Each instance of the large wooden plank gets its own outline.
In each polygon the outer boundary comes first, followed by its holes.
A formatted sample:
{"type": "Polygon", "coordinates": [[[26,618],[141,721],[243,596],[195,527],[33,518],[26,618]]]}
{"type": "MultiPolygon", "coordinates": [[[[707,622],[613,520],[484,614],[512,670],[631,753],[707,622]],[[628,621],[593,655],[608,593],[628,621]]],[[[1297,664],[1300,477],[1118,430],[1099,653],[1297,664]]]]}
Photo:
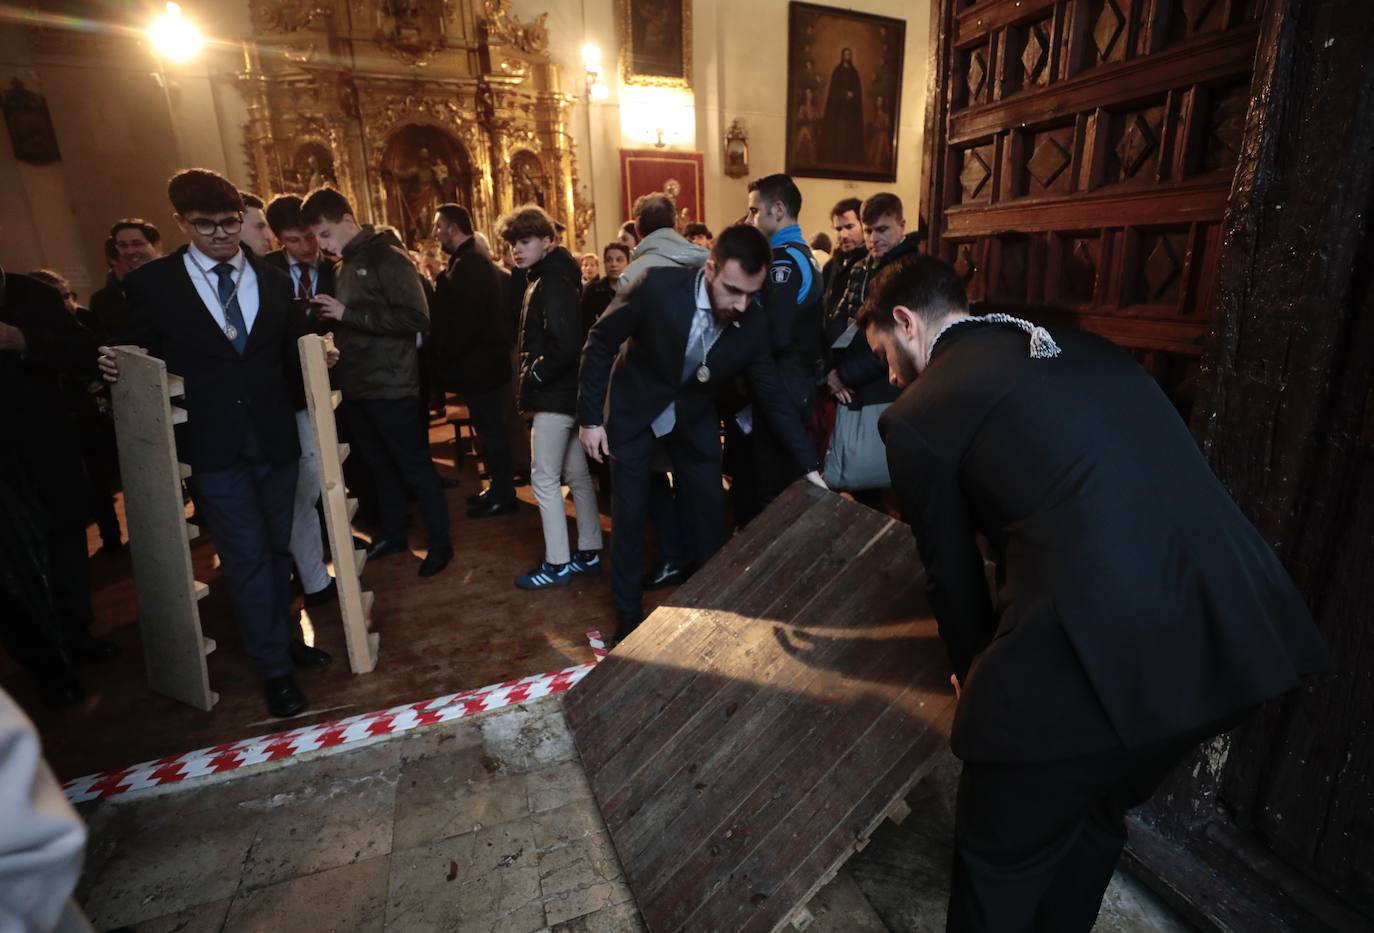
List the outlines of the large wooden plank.
{"type": "Polygon", "coordinates": [[[593,790],[649,930],[780,930],[901,798],[946,739],[954,707],[945,652],[923,599],[923,574],[909,529],[882,514],[799,482],[703,569],[566,696],[565,713],[593,790]]]}
{"type": "Polygon", "coordinates": [[[330,389],[326,359],[326,340],[316,335],[305,335],[298,340],[298,347],[321,478],[321,497],[333,561],[334,575],[350,668],[356,674],[372,672],[377,664],[379,636],[370,631],[371,592],[362,592],[360,578],[367,552],[354,549],[350,519],[357,505],[351,505],[343,478],[342,461],[346,446],[339,444],[334,410],[339,401],[338,393],[330,389]]]}
{"type": "Polygon", "coordinates": [[[182,393],[181,378],[168,376],[164,362],[133,347],[117,347],[115,356],[121,374],[111,391],[143,651],[150,688],[201,710],[210,710],[219,698],[210,688],[205,658],[207,641],[202,635],[198,601],[209,588],[194,580],[182,494],[182,476],[190,473],[177,459],[173,425],[185,421],[185,410],[171,406],[170,395],[182,393]]]}

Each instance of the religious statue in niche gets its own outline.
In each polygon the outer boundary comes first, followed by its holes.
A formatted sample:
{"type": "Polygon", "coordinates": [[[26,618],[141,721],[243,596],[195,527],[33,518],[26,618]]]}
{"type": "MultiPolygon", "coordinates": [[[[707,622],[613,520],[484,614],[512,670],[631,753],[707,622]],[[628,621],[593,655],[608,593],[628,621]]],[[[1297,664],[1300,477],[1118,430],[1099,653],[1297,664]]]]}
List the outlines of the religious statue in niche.
{"type": "Polygon", "coordinates": [[[466,151],[456,138],[438,127],[410,124],[393,133],[384,153],[381,174],[387,193],[389,222],[401,232],[409,245],[429,238],[434,210],[441,204],[454,201],[471,206],[470,166],[466,151]]]}
{"type": "Polygon", "coordinates": [[[512,159],[512,180],[514,200],[517,205],[533,204],[543,207],[547,207],[547,181],[537,157],[531,153],[522,151],[516,154],[512,159]]]}
{"type": "Polygon", "coordinates": [[[27,88],[17,76],[0,96],[0,100],[16,160],[37,165],[51,164],[61,159],[55,132],[44,96],[27,88]]]}
{"type": "Polygon", "coordinates": [[[296,190],[304,193],[326,185],[337,186],[337,181],[334,171],[332,154],[327,147],[319,143],[307,142],[298,147],[294,154],[288,180],[296,190]]]}
{"type": "Polygon", "coordinates": [[[899,20],[796,2],[789,5],[788,89],[786,171],[792,175],[894,182],[896,175],[897,129],[905,38],[905,23],[899,20]]]}

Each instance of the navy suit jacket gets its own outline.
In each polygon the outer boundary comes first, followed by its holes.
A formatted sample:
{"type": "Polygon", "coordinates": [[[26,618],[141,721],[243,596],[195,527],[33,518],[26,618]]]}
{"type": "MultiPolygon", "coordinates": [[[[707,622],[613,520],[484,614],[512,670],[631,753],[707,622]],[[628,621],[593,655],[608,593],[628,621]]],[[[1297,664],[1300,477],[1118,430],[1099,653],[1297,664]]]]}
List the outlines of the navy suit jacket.
{"type": "Polygon", "coordinates": [[[1031,359],[1025,332],[1007,325],[967,324],[948,331],[936,344],[930,364],[880,419],[892,481],[925,566],[929,601],[956,672],[965,681],[951,740],[960,758],[989,761],[1053,760],[1180,737],[1213,727],[1297,685],[1299,676],[1327,665],[1325,647],[1301,597],[1277,558],[1213,475],[1186,426],[1152,378],[1123,350],[1097,336],[1067,329],[1053,331],[1063,353],[1052,359],[1031,359]],[[999,569],[999,604],[991,599],[976,534],[989,541],[999,569]]]}
{"type": "Polygon", "coordinates": [[[245,251],[259,282],[259,308],[243,354],[238,353],[206,308],[184,266],[185,246],[172,254],[150,262],[128,275],[123,283],[131,306],[131,329],[128,342],[143,347],[166,362],[168,372],[183,377],[186,396],[178,402],[188,413],[187,421],[176,428],[179,457],[196,471],[211,472],[243,464],[245,451],[255,447],[262,461],[287,463],[300,457],[293,393],[302,381],[296,339],[307,331],[303,316],[293,313],[290,276],[245,251]],[[251,428],[255,445],[246,439],[251,428]]]}
{"type": "Polygon", "coordinates": [[[585,426],[601,426],[608,393],[610,406],[604,421],[612,452],[618,444],[646,430],[670,402],[676,404],[676,431],[685,431],[699,455],[719,457],[719,424],[715,397],[739,375],[746,374],[753,388],[756,412],[767,418],[805,472],[817,469],[816,457],[794,404],[784,392],[773,357],[770,325],[765,311],[755,304],[733,325],[727,325],[708,353],[709,382],[682,381],[682,369],[696,303],[697,268],[663,267],[649,270],[635,285],[622,289],[590,330],[583,350],[579,392],[579,422],[585,426]]]}

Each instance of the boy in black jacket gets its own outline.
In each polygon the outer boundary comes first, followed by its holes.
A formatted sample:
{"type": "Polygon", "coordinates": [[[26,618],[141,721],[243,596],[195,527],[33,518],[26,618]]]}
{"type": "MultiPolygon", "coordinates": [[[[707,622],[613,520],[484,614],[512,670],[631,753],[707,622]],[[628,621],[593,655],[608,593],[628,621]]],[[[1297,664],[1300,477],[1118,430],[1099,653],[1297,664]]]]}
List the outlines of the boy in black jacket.
{"type": "Polygon", "coordinates": [[[575,412],[577,403],[578,369],[583,334],[580,301],[581,269],[567,248],[554,245],[555,230],[551,219],[540,207],[525,206],[502,218],[498,234],[510,244],[518,267],[527,271],[528,279],[519,326],[519,408],[533,416],[531,436],[533,486],[543,522],[546,555],[540,565],[515,579],[516,585],[524,590],[568,585],[574,573],[600,573],[601,528],[597,501],[584,452],[577,441],[575,412]],[[578,550],[570,554],[561,483],[566,481],[573,493],[578,531],[578,550]]]}

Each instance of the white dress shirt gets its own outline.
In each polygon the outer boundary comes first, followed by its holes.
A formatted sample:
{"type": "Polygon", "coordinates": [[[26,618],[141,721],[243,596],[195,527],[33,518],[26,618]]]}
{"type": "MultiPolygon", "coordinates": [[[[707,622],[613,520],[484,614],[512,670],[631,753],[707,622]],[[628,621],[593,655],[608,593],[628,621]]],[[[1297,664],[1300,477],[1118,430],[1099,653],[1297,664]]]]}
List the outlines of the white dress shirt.
{"type": "MultiPolygon", "coordinates": [[[[225,315],[218,298],[218,277],[213,268],[219,264],[192,244],[184,256],[185,267],[207,311],[212,315],[220,330],[224,331],[226,324],[225,315]]],[[[251,264],[247,263],[242,248],[227,262],[235,268],[235,277],[241,274],[237,294],[240,310],[249,333],[252,331],[259,307],[259,293],[257,276],[251,264]]]]}

